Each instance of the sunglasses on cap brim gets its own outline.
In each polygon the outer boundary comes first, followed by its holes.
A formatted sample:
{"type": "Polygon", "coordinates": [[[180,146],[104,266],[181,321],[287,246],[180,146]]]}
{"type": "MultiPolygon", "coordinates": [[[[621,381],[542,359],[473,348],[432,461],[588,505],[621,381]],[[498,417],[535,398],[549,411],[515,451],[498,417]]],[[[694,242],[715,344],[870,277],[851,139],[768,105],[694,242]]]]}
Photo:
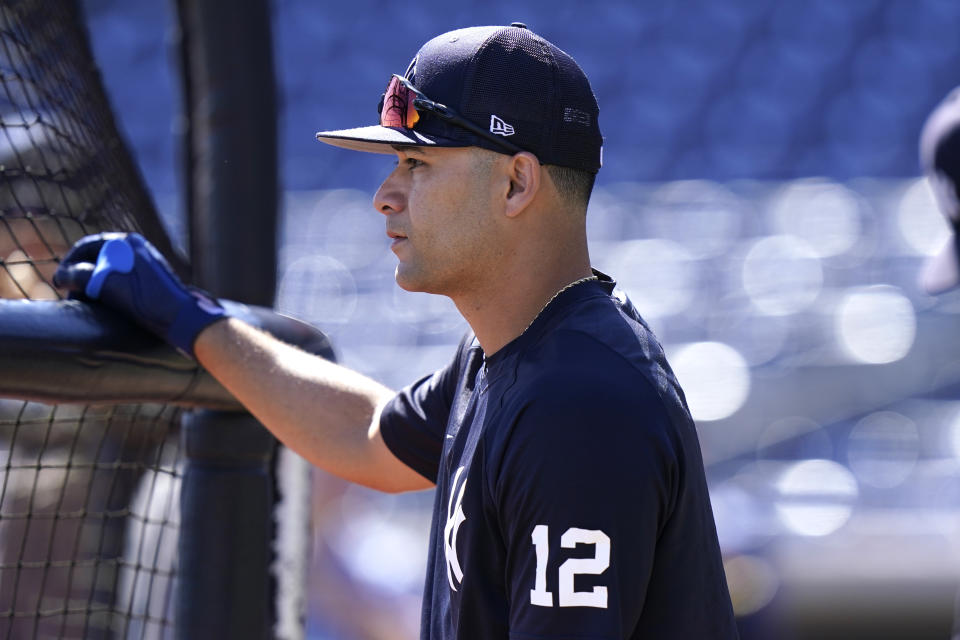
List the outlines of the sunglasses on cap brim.
{"type": "Polygon", "coordinates": [[[493,134],[456,113],[453,109],[429,99],[406,78],[398,74],[393,74],[385,92],[381,98],[378,108],[381,126],[385,127],[412,130],[420,118],[421,112],[430,113],[451,124],[466,130],[496,145],[514,155],[524,150],[499,136],[493,134]]]}

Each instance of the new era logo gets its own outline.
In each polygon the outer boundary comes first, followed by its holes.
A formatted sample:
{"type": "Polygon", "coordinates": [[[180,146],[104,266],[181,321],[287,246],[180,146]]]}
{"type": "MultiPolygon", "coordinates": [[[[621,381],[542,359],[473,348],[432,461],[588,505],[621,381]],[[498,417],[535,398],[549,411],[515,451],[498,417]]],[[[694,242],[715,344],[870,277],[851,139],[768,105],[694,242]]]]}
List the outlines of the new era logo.
{"type": "Polygon", "coordinates": [[[515,132],[514,127],[495,115],[491,115],[490,128],[490,132],[494,134],[504,136],[504,137],[513,135],[515,132]]]}

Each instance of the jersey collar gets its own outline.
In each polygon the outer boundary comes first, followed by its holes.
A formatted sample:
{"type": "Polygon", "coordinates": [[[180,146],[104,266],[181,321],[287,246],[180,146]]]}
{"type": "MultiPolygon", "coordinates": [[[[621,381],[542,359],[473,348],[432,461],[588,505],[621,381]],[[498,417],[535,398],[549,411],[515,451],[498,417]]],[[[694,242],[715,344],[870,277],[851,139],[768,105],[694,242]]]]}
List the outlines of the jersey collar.
{"type": "Polygon", "coordinates": [[[537,317],[523,333],[493,354],[484,359],[488,377],[503,366],[503,363],[511,359],[511,356],[521,353],[528,345],[535,343],[552,324],[554,319],[565,310],[584,300],[599,296],[610,296],[616,285],[615,281],[609,276],[593,268],[592,273],[597,276],[597,280],[586,281],[563,291],[547,304],[537,317]]]}

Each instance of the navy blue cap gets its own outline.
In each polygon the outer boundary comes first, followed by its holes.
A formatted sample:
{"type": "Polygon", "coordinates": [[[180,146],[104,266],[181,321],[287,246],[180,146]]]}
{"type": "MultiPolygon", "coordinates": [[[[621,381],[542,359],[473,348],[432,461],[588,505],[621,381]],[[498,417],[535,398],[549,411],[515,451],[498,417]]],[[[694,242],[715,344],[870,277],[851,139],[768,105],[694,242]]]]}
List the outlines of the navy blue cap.
{"type": "Polygon", "coordinates": [[[938,254],[927,261],[921,274],[921,285],[929,294],[938,294],[960,285],[960,253],[957,248],[960,241],[957,232],[960,227],[960,86],[945,97],[931,113],[925,122],[920,138],[920,162],[941,211],[954,233],[938,254]]]}
{"type": "MultiPolygon", "coordinates": [[[[459,29],[435,37],[422,46],[403,74],[427,97],[452,109],[472,123],[536,155],[540,162],[596,172],[602,164],[602,137],[598,122],[599,109],[588,79],[571,56],[519,23],[508,26],[488,26],[459,29]]],[[[411,130],[374,125],[350,129],[317,132],[317,139],[328,144],[356,150],[379,153],[394,153],[390,145],[459,147],[476,146],[504,153],[504,148],[430,113],[421,111],[419,120],[411,130]]]]}

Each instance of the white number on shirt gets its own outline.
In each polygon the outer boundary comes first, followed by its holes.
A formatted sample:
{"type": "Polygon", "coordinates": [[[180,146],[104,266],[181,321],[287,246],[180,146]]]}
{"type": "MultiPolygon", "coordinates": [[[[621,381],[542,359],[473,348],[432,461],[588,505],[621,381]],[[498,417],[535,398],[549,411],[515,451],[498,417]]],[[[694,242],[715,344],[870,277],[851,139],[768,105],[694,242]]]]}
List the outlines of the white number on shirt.
{"type": "Polygon", "coordinates": [[[538,606],[553,607],[553,593],[546,590],[547,564],[549,554],[548,527],[542,524],[535,526],[531,536],[535,547],[536,557],[535,586],[530,592],[531,603],[538,606]]]}
{"type": "MultiPolygon", "coordinates": [[[[561,547],[571,549],[580,544],[589,544],[594,546],[594,556],[590,558],[569,558],[559,566],[559,607],[586,607],[607,608],[608,595],[606,586],[596,586],[590,591],[575,591],[574,580],[577,574],[600,575],[608,568],[610,556],[610,538],[601,530],[592,530],[570,527],[561,537],[561,547]]],[[[553,607],[553,593],[546,589],[547,567],[549,555],[548,525],[536,525],[531,535],[536,554],[536,565],[534,587],[530,592],[531,604],[539,606],[553,607]]]]}

